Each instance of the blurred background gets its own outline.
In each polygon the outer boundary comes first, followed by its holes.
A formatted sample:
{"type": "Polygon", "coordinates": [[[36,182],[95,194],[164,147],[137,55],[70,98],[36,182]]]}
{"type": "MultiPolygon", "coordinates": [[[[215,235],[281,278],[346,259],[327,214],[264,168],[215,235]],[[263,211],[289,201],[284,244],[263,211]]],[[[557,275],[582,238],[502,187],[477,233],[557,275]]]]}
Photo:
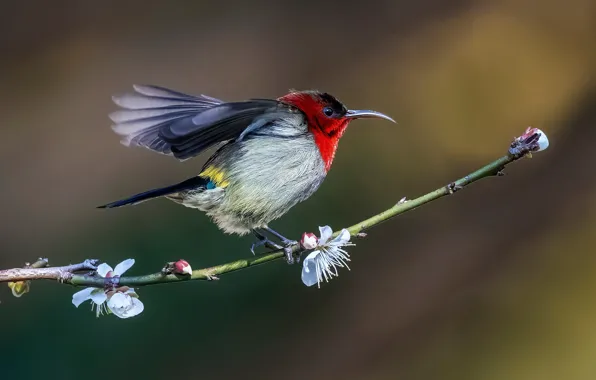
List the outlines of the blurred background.
{"type": "Polygon", "coordinates": [[[506,177],[484,180],[461,192],[401,216],[374,229],[351,250],[353,269],[319,289],[302,285],[299,266],[289,266],[281,261],[223,276],[220,281],[152,286],[138,290],[146,310],[139,316],[125,321],[112,316],[97,319],[87,303],[77,309],[70,303],[74,288],[49,282],[32,284],[32,292],[18,299],[0,287],[1,369],[3,378],[103,379],[107,376],[266,379],[594,379],[596,375],[596,254],[596,177],[593,173],[596,162],[596,3],[591,0],[439,0],[304,1],[114,1],[5,1],[0,18],[0,149],[1,197],[0,268],[16,267],[45,255],[56,266],[96,257],[113,265],[131,256],[138,261],[129,274],[154,272],[173,259],[184,258],[196,269],[250,256],[251,237],[224,236],[202,213],[161,200],[105,213],[93,207],[146,189],[174,183],[196,174],[207,155],[184,163],[141,149],[125,149],[110,128],[111,95],[128,91],[134,83],[155,84],[194,94],[202,93],[228,100],[280,96],[291,88],[325,90],[353,108],[370,108],[392,115],[399,125],[373,120],[354,122],[342,140],[333,169],[317,194],[271,226],[294,238],[327,223],[338,230],[381,211],[405,196],[412,198],[452,181],[504,154],[511,140],[529,125],[546,130],[552,144],[548,151],[508,167],[506,177]]]}

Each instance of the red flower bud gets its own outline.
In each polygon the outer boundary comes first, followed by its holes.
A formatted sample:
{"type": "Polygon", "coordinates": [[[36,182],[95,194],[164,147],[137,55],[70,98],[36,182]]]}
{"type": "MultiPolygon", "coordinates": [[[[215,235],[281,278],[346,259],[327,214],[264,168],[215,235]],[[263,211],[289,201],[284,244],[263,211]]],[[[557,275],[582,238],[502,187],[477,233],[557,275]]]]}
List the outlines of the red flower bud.
{"type": "Polygon", "coordinates": [[[192,269],[190,265],[186,260],[181,259],[174,263],[174,272],[179,274],[183,274],[192,275],[192,269]]]}
{"type": "Polygon", "coordinates": [[[309,249],[308,250],[316,248],[318,245],[318,239],[316,235],[312,233],[303,233],[302,237],[300,241],[300,245],[305,249],[309,249]]]}

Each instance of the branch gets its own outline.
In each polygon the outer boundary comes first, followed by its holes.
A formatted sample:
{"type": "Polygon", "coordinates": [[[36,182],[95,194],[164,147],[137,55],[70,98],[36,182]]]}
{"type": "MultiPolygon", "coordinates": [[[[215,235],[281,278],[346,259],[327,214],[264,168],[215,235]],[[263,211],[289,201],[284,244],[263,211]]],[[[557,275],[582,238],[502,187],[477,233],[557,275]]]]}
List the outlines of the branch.
{"type": "MultiPolygon", "coordinates": [[[[98,260],[87,260],[82,263],[61,267],[39,268],[19,268],[4,270],[0,270],[0,282],[46,279],[56,280],[73,285],[103,288],[122,286],[137,287],[149,285],[195,280],[212,280],[221,275],[284,258],[286,253],[282,250],[278,250],[268,253],[215,266],[192,271],[192,276],[174,273],[171,262],[161,272],[139,276],[111,277],[105,278],[98,276],[93,272],[87,273],[75,273],[83,271],[95,271],[98,260]]],[[[523,135],[514,139],[506,155],[471,173],[447,185],[412,200],[402,200],[392,207],[380,213],[347,228],[352,236],[363,236],[365,231],[387,220],[440,198],[450,195],[483,178],[502,175],[503,169],[509,164],[540,150],[545,149],[548,145],[548,140],[542,131],[529,127],[523,135]]],[[[298,244],[291,246],[293,254],[299,255],[307,251],[298,244]]]]}
{"type": "Polygon", "coordinates": [[[17,281],[44,279],[48,279],[57,280],[61,282],[70,283],[71,278],[75,275],[76,272],[87,271],[96,271],[98,260],[86,260],[82,263],[59,267],[46,267],[49,260],[40,258],[37,262],[31,265],[27,265],[23,268],[17,268],[4,270],[0,270],[0,282],[17,281]]]}

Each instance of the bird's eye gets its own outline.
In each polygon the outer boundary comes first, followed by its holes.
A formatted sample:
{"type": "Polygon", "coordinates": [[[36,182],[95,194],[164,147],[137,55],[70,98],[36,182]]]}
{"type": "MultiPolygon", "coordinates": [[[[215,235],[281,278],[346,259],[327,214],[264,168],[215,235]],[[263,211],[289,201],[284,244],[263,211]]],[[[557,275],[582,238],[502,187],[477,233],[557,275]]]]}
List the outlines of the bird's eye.
{"type": "Polygon", "coordinates": [[[331,107],[325,107],[323,110],[323,112],[326,116],[331,117],[333,115],[334,111],[331,107]]]}

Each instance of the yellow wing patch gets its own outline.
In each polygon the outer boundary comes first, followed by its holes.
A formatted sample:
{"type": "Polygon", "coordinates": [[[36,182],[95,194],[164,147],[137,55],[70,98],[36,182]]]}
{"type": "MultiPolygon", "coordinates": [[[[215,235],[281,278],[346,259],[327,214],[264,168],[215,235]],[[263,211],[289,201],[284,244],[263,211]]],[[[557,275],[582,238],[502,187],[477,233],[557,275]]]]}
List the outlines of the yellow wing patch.
{"type": "Polygon", "coordinates": [[[214,166],[210,165],[203,170],[199,175],[200,177],[209,179],[212,182],[218,187],[223,188],[227,187],[230,181],[226,180],[226,175],[224,171],[214,166]]]}

